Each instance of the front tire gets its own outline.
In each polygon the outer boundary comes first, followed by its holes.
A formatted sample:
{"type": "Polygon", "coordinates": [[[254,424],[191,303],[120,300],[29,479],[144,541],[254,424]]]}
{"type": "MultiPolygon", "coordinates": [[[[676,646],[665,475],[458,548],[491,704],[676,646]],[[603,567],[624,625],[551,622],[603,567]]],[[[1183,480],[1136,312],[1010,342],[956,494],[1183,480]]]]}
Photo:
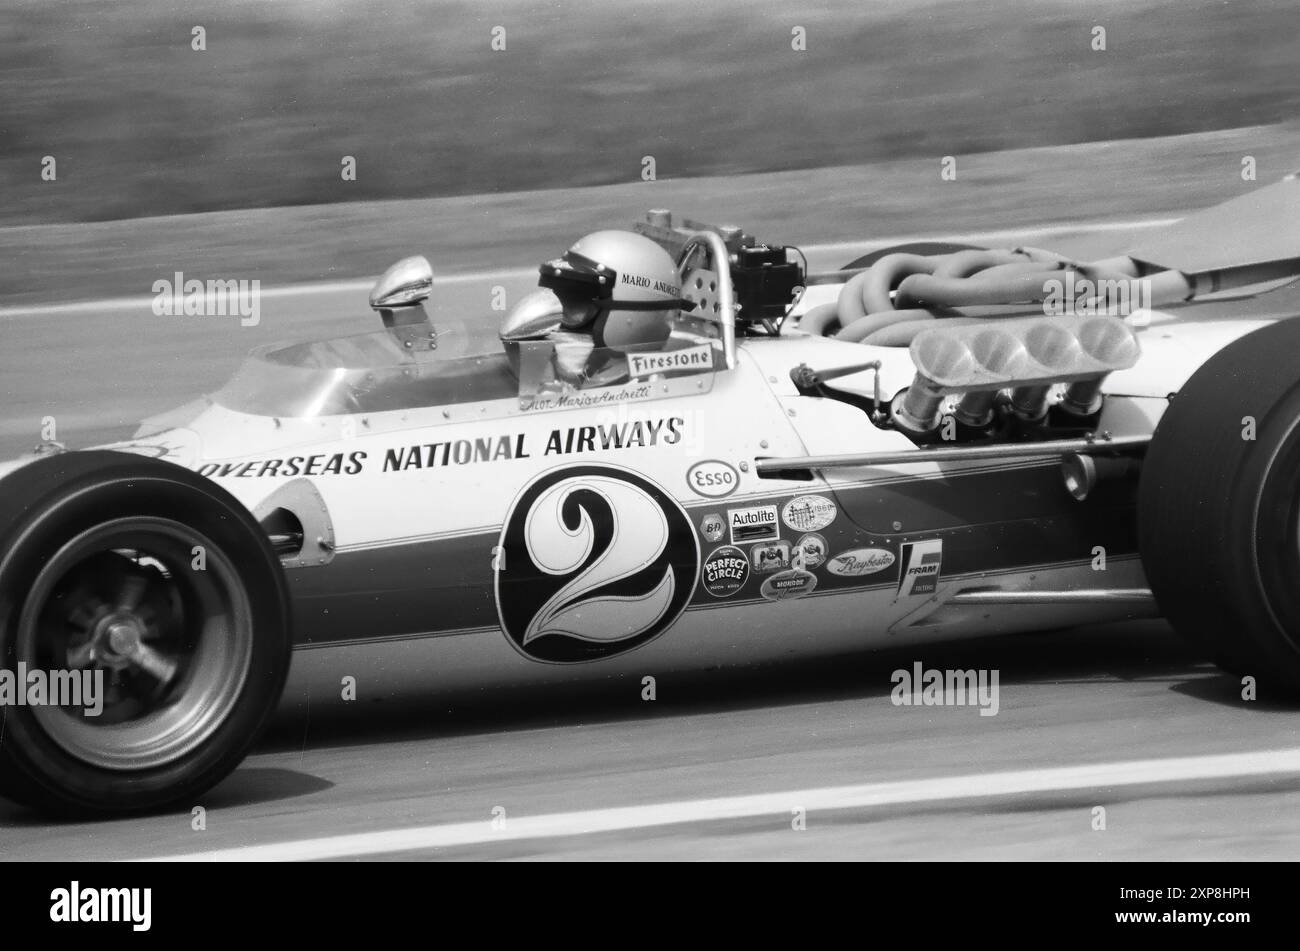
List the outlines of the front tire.
{"type": "Polygon", "coordinates": [[[1156,430],[1144,464],[1139,497],[1139,536],[1144,566],[1159,606],[1177,631],[1210,652],[1223,668],[1300,694],[1300,358],[1300,319],[1287,319],[1248,334],[1224,348],[1202,366],[1175,397],[1156,430]]]}
{"type": "Polygon", "coordinates": [[[62,454],[32,462],[0,480],[0,668],[14,678],[46,677],[46,701],[0,707],[0,793],[52,813],[83,816],[123,815],[190,803],[236,768],[275,711],[288,672],[291,650],[289,599],[279,563],[256,521],[238,501],[215,484],[173,464],[107,450],[62,454]],[[55,676],[61,679],[66,694],[54,697],[55,676]]]}

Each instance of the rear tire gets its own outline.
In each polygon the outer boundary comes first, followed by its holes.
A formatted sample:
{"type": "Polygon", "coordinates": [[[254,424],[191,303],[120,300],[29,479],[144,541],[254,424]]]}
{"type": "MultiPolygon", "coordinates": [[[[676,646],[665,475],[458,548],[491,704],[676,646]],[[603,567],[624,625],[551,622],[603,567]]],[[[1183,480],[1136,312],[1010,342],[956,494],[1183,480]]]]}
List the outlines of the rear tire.
{"type": "Polygon", "coordinates": [[[1139,498],[1139,537],[1144,567],[1160,608],[1177,631],[1210,653],[1224,669],[1300,694],[1300,361],[1300,319],[1287,319],[1248,334],[1224,348],[1202,366],[1175,397],[1157,427],[1143,467],[1139,498]]]}
{"type": "Polygon", "coordinates": [[[139,813],[192,802],[236,768],[275,711],[289,669],[291,646],[289,599],[280,564],[256,521],[234,497],[213,483],[171,463],[110,451],[64,453],[28,464],[0,480],[0,667],[17,679],[18,671],[67,672],[99,678],[101,713],[87,717],[85,707],[11,704],[0,707],[0,794],[54,814],[95,817],[139,813]]]}

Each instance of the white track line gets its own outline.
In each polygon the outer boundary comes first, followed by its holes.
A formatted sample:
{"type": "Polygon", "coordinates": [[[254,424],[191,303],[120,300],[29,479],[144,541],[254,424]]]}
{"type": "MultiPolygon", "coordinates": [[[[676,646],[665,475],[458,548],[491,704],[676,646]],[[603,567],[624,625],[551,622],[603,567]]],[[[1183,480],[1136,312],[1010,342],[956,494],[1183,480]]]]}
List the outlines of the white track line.
{"type": "Polygon", "coordinates": [[[787,821],[795,808],[813,812],[923,803],[950,802],[1034,793],[1059,792],[1220,779],[1300,774],[1300,747],[1282,750],[1123,762],[813,789],[507,818],[504,829],[494,829],[490,819],[308,839],[151,858],[144,861],[300,861],[336,859],[547,838],[596,834],[692,823],[765,817],[787,821]]]}
{"type": "MultiPolygon", "coordinates": [[[[8,307],[0,308],[0,319],[20,317],[149,308],[155,299],[153,295],[94,301],[82,301],[45,305],[8,307]]],[[[311,295],[362,292],[370,290],[377,276],[340,281],[294,284],[260,289],[260,298],[265,301],[311,295]]],[[[536,275],[536,268],[471,272],[435,277],[435,287],[484,281],[527,277],[536,275]]]]}
{"type": "MultiPolygon", "coordinates": [[[[1119,232],[1159,227],[1177,222],[1180,218],[1148,218],[1123,221],[1055,223],[1034,228],[1008,229],[952,235],[917,235],[826,243],[803,246],[805,254],[836,253],[866,253],[885,246],[922,241],[942,241],[972,243],[1011,240],[1033,241],[1064,234],[1089,234],[1119,232]]],[[[24,316],[41,316],[149,308],[153,302],[154,295],[94,301],[86,301],[30,306],[0,307],[0,320],[24,316]]],[[[260,289],[260,296],[263,301],[321,294],[349,293],[369,290],[378,276],[337,281],[294,284],[260,289]]],[[[536,274],[536,267],[459,273],[435,277],[435,287],[495,280],[531,277],[536,274]]]]}

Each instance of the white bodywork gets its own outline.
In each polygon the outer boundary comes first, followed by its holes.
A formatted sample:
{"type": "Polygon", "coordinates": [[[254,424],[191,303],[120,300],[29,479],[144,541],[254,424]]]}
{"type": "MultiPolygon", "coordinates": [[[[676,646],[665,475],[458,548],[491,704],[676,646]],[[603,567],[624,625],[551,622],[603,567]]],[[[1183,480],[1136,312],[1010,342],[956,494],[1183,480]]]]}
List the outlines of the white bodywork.
{"type": "MultiPolygon", "coordinates": [[[[845,402],[800,395],[789,374],[799,364],[826,369],[879,360],[879,383],[887,399],[910,385],[917,370],[906,348],[866,346],[793,332],[778,338],[739,340],[736,366],[690,379],[629,382],[598,406],[526,410],[517,398],[349,414],[274,417],[240,412],[208,400],[147,423],[132,441],[101,447],[158,456],[211,477],[255,513],[294,479],[311,481],[332,524],[331,561],[368,553],[429,551],[458,540],[477,539],[464,556],[490,575],[502,526],[524,485],[558,467],[595,461],[639,474],[671,493],[699,529],[705,516],[770,500],[813,495],[833,500],[908,485],[944,485],[970,474],[1058,467],[1052,458],[1009,463],[927,462],[818,471],[810,479],[759,479],[753,463],[759,458],[910,450],[915,445],[899,431],[876,427],[862,410],[845,402]],[[691,490],[687,474],[701,461],[721,461],[738,481],[723,499],[691,490]],[[617,449],[572,447],[570,435],[585,429],[639,431],[641,440],[617,449]],[[411,454],[433,460],[431,445],[475,444],[487,439],[491,458],[410,465],[411,454]],[[267,461],[302,460],[288,476],[267,461]]],[[[947,602],[961,591],[1070,591],[1100,587],[1085,546],[1073,560],[1011,570],[944,572],[929,597],[907,597],[892,585],[817,591],[789,600],[693,602],[667,632],[635,650],[595,663],[553,664],[522,655],[493,622],[455,630],[403,631],[390,637],[359,625],[355,635],[317,642],[312,631],[325,621],[309,600],[298,605],[299,646],[286,702],[296,704],[311,687],[336,696],[341,677],[356,676],[368,695],[598,676],[642,676],[673,668],[762,662],[792,655],[833,654],[868,646],[1044,628],[1130,616],[1131,604],[958,607],[947,602]]],[[[1107,401],[1098,429],[1117,435],[1149,435],[1169,400],[1209,356],[1270,318],[1202,317],[1148,310],[1129,317],[1143,349],[1137,365],[1106,380],[1107,401]]],[[[1136,590],[1146,586],[1137,556],[1111,558],[1104,587],[1136,590]]],[[[431,563],[426,577],[430,607],[468,596],[431,563]]],[[[874,371],[836,379],[835,388],[870,399],[877,384],[874,371]]],[[[794,316],[836,297],[840,284],[809,287],[794,316]]],[[[29,460],[0,464],[0,476],[29,460]]],[[[293,569],[291,576],[322,570],[309,565],[293,569]]]]}

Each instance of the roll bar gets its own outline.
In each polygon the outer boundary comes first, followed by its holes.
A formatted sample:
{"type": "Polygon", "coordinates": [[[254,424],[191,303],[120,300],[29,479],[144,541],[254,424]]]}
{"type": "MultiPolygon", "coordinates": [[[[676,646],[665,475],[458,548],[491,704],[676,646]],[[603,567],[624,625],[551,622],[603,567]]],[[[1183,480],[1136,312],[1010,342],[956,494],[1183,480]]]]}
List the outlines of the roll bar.
{"type": "Polygon", "coordinates": [[[723,239],[717,232],[702,230],[693,232],[687,236],[677,261],[682,297],[693,302],[699,316],[720,323],[725,367],[729,370],[736,366],[735,322],[736,308],[729,264],[729,252],[723,239]],[[710,268],[693,268],[688,271],[684,270],[696,248],[704,245],[710,256],[710,268]]]}

